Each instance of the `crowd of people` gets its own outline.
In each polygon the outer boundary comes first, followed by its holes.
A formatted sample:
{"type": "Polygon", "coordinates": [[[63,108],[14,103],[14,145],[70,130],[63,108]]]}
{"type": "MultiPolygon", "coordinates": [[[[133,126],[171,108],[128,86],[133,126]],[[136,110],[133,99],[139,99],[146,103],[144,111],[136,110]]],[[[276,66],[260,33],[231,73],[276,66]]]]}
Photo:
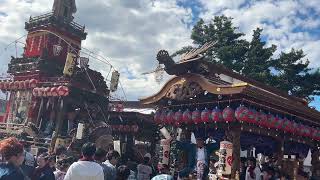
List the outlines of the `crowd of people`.
{"type": "MultiPolygon", "coordinates": [[[[251,157],[252,158],[242,158],[241,160],[240,175],[240,180],[291,180],[292,178],[281,170],[281,167],[277,166],[274,162],[270,162],[258,164],[255,158],[251,157]]],[[[297,175],[299,180],[306,180],[311,179],[308,174],[301,169],[298,169],[297,175]]]]}
{"type": "Polygon", "coordinates": [[[32,155],[29,151],[29,147],[18,141],[16,138],[13,137],[0,141],[0,151],[3,162],[0,165],[0,180],[89,180],[151,180],[173,180],[173,177],[169,173],[169,166],[162,164],[158,164],[158,171],[156,171],[150,163],[151,159],[151,155],[148,152],[144,157],[143,162],[133,167],[127,157],[121,157],[117,151],[113,150],[107,152],[104,150],[96,147],[94,143],[87,143],[82,146],[80,159],[68,154],[64,148],[59,148],[53,153],[48,153],[47,150],[40,150],[36,156],[32,155]]]}

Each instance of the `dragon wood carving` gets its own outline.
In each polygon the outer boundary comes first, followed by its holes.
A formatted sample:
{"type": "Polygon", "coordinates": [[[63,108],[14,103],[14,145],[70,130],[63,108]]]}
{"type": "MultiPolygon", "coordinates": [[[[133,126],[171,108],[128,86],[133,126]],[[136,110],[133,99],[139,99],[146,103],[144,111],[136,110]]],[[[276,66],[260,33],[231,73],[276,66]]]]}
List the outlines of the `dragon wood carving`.
{"type": "Polygon", "coordinates": [[[182,81],[180,82],[179,82],[170,87],[170,88],[166,95],[167,98],[175,100],[179,100],[179,101],[195,97],[197,95],[203,93],[203,90],[199,84],[195,82],[182,81]]]}

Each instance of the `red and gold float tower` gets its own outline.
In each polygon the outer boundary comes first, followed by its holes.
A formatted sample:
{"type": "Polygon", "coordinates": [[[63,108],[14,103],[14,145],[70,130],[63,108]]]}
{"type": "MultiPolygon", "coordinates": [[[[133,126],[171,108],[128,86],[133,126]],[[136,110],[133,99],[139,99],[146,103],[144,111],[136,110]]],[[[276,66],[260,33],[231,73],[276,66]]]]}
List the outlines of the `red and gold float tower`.
{"type": "Polygon", "coordinates": [[[52,12],[42,15],[30,18],[25,24],[25,28],[28,32],[22,57],[13,57],[8,65],[8,73],[14,77],[10,80],[4,80],[0,82],[0,89],[10,93],[10,97],[7,105],[6,116],[0,128],[5,136],[18,135],[26,132],[30,136],[41,136],[41,130],[45,130],[50,121],[54,124],[52,129],[57,133],[52,134],[53,139],[59,136],[68,112],[72,109],[80,109],[87,112],[92,104],[99,102],[101,111],[107,109],[108,103],[109,90],[101,73],[90,69],[88,65],[88,59],[84,59],[84,65],[77,67],[81,46],[81,41],[86,39],[85,27],[78,24],[73,21],[73,15],[76,11],[75,0],[55,0],[52,12]]]}

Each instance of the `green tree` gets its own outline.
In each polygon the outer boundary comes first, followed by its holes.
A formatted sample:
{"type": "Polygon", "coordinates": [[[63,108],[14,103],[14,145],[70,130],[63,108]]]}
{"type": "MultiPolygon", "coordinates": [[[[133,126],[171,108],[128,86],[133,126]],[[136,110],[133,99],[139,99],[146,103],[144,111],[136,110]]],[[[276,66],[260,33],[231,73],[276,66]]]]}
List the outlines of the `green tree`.
{"type": "Polygon", "coordinates": [[[268,83],[272,80],[272,77],[271,68],[275,62],[272,58],[273,55],[276,50],[276,46],[274,44],[270,47],[265,47],[266,43],[261,40],[261,35],[262,29],[258,28],[257,29],[253,31],[252,39],[249,44],[249,47],[246,53],[246,59],[245,59],[243,68],[241,72],[243,75],[261,82],[268,83]]]}
{"type": "MultiPolygon", "coordinates": [[[[206,57],[209,62],[221,64],[228,68],[245,76],[256,80],[271,86],[276,87],[292,95],[302,98],[306,98],[311,101],[313,95],[320,95],[320,71],[309,68],[309,61],[305,60],[305,56],[302,50],[296,50],[292,49],[290,53],[281,52],[278,58],[273,58],[277,47],[273,45],[266,47],[266,42],[262,41],[261,37],[262,29],[258,28],[254,30],[251,41],[248,41],[244,39],[245,34],[238,31],[238,28],[233,25],[232,18],[224,16],[215,16],[211,21],[207,23],[200,19],[195,25],[192,30],[191,38],[194,46],[199,47],[208,42],[217,42],[206,54],[206,57]]],[[[191,46],[187,46],[173,54],[173,56],[184,53],[191,49],[191,46]]]]}
{"type": "Polygon", "coordinates": [[[308,99],[309,101],[312,100],[312,96],[320,95],[320,73],[319,69],[313,69],[309,68],[310,61],[304,60],[305,56],[303,50],[298,50],[292,49],[289,53],[282,52],[279,57],[279,58],[274,60],[274,65],[276,72],[273,76],[273,81],[270,82],[270,85],[277,87],[277,88],[289,93],[291,95],[308,99]]]}
{"type": "Polygon", "coordinates": [[[207,56],[210,61],[220,63],[228,68],[232,69],[237,72],[241,72],[242,67],[245,60],[245,56],[248,49],[249,43],[243,39],[241,39],[245,34],[237,32],[237,28],[232,25],[232,19],[225,16],[216,16],[211,22],[206,24],[201,18],[198,23],[194,26],[192,31],[191,38],[196,46],[200,46],[208,42],[216,42],[215,46],[209,51],[208,50],[207,56]]]}

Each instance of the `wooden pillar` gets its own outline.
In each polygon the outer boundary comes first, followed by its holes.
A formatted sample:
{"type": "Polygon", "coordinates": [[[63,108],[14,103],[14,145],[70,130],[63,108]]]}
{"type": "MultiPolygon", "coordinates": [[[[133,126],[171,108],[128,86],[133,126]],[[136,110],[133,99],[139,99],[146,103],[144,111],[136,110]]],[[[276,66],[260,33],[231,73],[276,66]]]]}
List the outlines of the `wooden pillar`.
{"type": "Polygon", "coordinates": [[[127,145],[126,146],[125,153],[129,154],[133,154],[134,143],[134,139],[132,134],[128,134],[127,136],[126,143],[127,145]]]}
{"type": "Polygon", "coordinates": [[[65,100],[62,96],[58,101],[59,111],[57,117],[56,125],[55,129],[55,133],[53,135],[51,142],[51,151],[53,151],[54,150],[56,141],[59,136],[61,132],[63,122],[66,109],[65,100]]]}
{"type": "Polygon", "coordinates": [[[275,157],[277,161],[277,165],[280,166],[283,164],[284,150],[284,139],[282,137],[278,137],[280,138],[276,139],[276,152],[273,154],[277,157],[275,157]]]}
{"type": "Polygon", "coordinates": [[[241,150],[240,138],[241,134],[241,130],[240,126],[234,126],[231,130],[231,137],[232,137],[231,141],[233,145],[233,154],[232,169],[231,176],[233,179],[237,179],[239,177],[235,177],[239,175],[240,171],[240,166],[241,160],[240,156],[241,150]]]}
{"type": "Polygon", "coordinates": [[[312,154],[311,155],[312,172],[312,175],[316,177],[320,178],[320,149],[319,151],[318,147],[314,147],[311,151],[312,154]]]}
{"type": "Polygon", "coordinates": [[[120,146],[120,152],[119,152],[122,156],[124,152],[126,147],[126,135],[122,134],[120,136],[119,134],[120,146]]]}

